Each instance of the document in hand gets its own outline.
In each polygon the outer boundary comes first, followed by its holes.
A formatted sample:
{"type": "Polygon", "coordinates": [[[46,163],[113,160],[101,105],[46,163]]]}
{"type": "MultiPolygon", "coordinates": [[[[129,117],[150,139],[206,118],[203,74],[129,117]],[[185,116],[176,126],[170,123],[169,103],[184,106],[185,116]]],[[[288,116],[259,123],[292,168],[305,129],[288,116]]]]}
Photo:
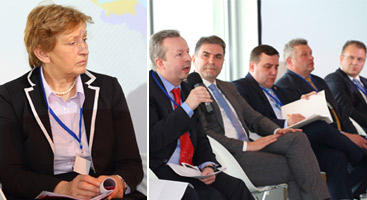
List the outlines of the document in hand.
{"type": "MultiPolygon", "coordinates": [[[[100,195],[97,196],[91,199],[92,200],[100,200],[105,198],[113,192],[116,186],[116,183],[114,179],[110,178],[106,178],[100,185],[100,195]]],[[[53,192],[43,191],[35,198],[38,199],[71,199],[75,200],[78,199],[67,195],[63,195],[54,193],[53,192]]]]}
{"type": "Polygon", "coordinates": [[[281,107],[282,115],[283,119],[287,119],[289,115],[294,114],[298,114],[296,113],[303,115],[306,119],[303,120],[291,126],[288,127],[293,128],[299,128],[312,122],[319,120],[323,120],[327,122],[332,124],[333,120],[327,106],[327,104],[325,96],[325,91],[323,90],[314,95],[310,95],[309,99],[301,99],[288,104],[281,107]]]}
{"type": "Polygon", "coordinates": [[[181,165],[174,164],[172,163],[168,163],[168,166],[177,174],[181,176],[195,178],[199,179],[209,177],[219,173],[225,170],[227,168],[222,168],[215,172],[211,174],[203,176],[201,173],[200,169],[196,166],[191,165],[186,163],[184,163],[181,165]]]}

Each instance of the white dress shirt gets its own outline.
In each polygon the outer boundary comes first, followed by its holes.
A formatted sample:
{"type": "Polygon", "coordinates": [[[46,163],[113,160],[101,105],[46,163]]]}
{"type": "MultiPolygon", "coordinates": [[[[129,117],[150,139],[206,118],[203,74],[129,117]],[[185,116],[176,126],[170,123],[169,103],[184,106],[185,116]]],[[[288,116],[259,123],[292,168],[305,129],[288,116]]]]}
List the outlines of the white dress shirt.
{"type": "MultiPolygon", "coordinates": [[[[229,138],[239,139],[236,130],[226,113],[224,109],[218,104],[222,116],[225,132],[225,136],[227,136],[229,138]]],[[[225,100],[228,104],[230,108],[235,115],[236,119],[239,120],[238,116],[233,107],[229,101],[226,97],[217,86],[219,92],[222,94],[225,100]]],[[[212,83],[204,79],[203,78],[203,82],[206,87],[209,88],[209,87],[212,83]]],[[[247,149],[247,142],[245,141],[244,140],[243,151],[246,151],[247,149]]],[[[215,100],[218,102],[217,100],[210,89],[209,90],[209,91],[215,100]]],[[[244,128],[242,126],[243,131],[248,135],[248,134],[244,128]]],[[[215,80],[213,84],[215,84],[217,87],[216,82],[215,80]]],[[[242,124],[241,122],[238,123],[242,124]]]]}
{"type": "MultiPolygon", "coordinates": [[[[91,161],[91,158],[85,130],[84,120],[82,118],[81,133],[81,141],[83,148],[81,151],[80,147],[79,142],[74,138],[65,130],[64,130],[49,112],[49,116],[53,140],[55,148],[54,163],[54,175],[65,173],[72,172],[76,157],[79,156],[91,161]]],[[[71,130],[79,137],[79,131],[80,109],[83,105],[85,98],[84,92],[80,76],[76,76],[76,94],[72,97],[66,101],[61,98],[54,93],[44,78],[43,69],[42,70],[41,76],[46,97],[49,106],[54,112],[59,119],[71,130]]]]}

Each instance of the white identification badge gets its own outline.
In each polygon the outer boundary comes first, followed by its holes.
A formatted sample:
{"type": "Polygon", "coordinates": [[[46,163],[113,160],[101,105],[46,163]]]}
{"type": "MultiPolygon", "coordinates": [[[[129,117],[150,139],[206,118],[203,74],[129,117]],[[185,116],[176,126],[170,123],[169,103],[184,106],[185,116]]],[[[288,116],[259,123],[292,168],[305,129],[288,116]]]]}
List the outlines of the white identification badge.
{"type": "Polygon", "coordinates": [[[75,162],[74,164],[73,171],[83,175],[85,175],[89,174],[90,169],[91,161],[88,160],[79,156],[76,156],[75,162]]]}

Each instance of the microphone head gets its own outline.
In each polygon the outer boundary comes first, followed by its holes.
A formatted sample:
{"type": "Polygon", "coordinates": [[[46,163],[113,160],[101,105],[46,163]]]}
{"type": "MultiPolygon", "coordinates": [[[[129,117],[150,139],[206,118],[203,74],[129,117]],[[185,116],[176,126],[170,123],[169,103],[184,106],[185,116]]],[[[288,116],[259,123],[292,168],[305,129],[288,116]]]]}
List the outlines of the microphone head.
{"type": "Polygon", "coordinates": [[[189,74],[187,78],[188,85],[190,89],[194,88],[195,84],[199,83],[202,84],[203,84],[202,78],[200,76],[197,72],[193,72],[189,74]]]}

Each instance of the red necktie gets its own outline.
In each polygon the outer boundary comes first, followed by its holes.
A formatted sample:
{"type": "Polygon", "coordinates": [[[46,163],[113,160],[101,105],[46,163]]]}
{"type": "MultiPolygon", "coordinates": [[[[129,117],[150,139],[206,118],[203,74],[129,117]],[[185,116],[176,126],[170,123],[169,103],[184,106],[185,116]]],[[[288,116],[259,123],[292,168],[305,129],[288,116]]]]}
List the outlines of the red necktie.
{"type": "MultiPolygon", "coordinates": [[[[187,132],[180,136],[180,144],[181,148],[180,153],[180,165],[182,162],[187,163],[193,165],[192,159],[194,151],[194,149],[189,135],[188,132],[187,132]]],[[[172,92],[174,96],[175,102],[179,105],[181,104],[180,91],[180,89],[179,88],[175,88],[170,91],[172,92]]],[[[177,108],[176,103],[174,106],[175,110],[177,108]]]]}

